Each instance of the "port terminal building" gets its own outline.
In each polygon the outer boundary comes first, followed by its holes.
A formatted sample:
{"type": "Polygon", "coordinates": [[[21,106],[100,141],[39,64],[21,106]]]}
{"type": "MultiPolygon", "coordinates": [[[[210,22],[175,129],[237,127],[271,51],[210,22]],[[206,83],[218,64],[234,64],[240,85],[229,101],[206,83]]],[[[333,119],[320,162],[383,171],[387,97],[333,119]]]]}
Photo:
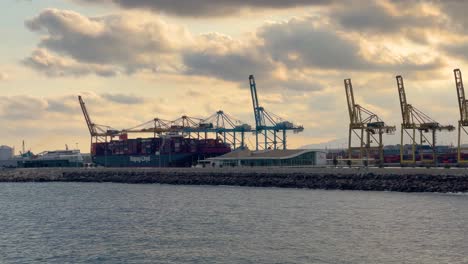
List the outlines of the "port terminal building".
{"type": "Polygon", "coordinates": [[[91,162],[91,158],[87,155],[81,154],[79,150],[57,150],[55,151],[46,151],[34,156],[27,157],[23,157],[17,161],[17,166],[23,168],[32,168],[55,167],[83,167],[86,161],[91,162]]]}
{"type": "Polygon", "coordinates": [[[224,155],[207,159],[199,162],[199,165],[206,167],[210,166],[213,167],[286,167],[309,166],[323,166],[327,164],[326,151],[322,150],[305,149],[285,150],[280,150],[278,149],[272,150],[252,151],[246,148],[244,149],[238,149],[224,155]]]}

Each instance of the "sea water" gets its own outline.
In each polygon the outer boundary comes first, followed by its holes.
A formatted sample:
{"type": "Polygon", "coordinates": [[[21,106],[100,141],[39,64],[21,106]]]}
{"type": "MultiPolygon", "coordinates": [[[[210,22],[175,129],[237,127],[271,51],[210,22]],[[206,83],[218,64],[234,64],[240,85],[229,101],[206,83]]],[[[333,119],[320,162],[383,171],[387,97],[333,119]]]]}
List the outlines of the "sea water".
{"type": "Polygon", "coordinates": [[[427,263],[468,263],[468,194],[439,194],[345,191],[332,191],[293,189],[196,186],[138,185],[100,183],[0,183],[0,263],[427,263]]]}

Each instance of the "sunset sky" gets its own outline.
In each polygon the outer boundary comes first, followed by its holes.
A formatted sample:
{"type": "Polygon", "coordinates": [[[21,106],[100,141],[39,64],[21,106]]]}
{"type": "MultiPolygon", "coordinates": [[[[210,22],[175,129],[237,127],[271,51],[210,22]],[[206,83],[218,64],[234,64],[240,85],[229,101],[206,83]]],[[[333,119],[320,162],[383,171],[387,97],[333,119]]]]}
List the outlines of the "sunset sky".
{"type": "MultiPolygon", "coordinates": [[[[171,120],[183,115],[206,117],[221,109],[245,122],[254,124],[248,81],[249,74],[255,74],[261,104],[271,112],[305,127],[304,133],[289,136],[291,147],[330,142],[338,145],[346,142],[348,121],[343,79],[352,78],[357,102],[378,114],[388,123],[400,126],[401,118],[395,76],[401,73],[405,78],[408,101],[441,123],[456,125],[459,118],[453,74],[454,67],[468,72],[468,15],[468,2],[453,0],[446,1],[356,0],[347,1],[329,0],[202,0],[181,1],[159,0],[4,0],[0,2],[2,44],[0,48],[0,123],[0,144],[20,147],[22,139],[35,152],[78,145],[82,152],[89,152],[89,134],[76,97],[82,94],[94,122],[121,129],[131,127],[157,117],[171,120]]],[[[455,143],[456,133],[441,136],[439,142],[446,144],[455,143]]],[[[391,144],[399,141],[398,133],[387,140],[391,144]]]]}

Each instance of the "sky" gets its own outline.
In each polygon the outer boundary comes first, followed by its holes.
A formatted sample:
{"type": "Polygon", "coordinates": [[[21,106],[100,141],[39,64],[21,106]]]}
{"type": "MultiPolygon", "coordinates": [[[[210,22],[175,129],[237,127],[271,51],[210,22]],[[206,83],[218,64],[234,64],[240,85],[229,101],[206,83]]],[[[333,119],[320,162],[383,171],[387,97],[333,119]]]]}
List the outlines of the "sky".
{"type": "MultiPolygon", "coordinates": [[[[64,148],[65,144],[89,152],[89,133],[77,100],[78,94],[84,97],[93,122],[122,130],[155,118],[173,120],[183,115],[205,118],[220,110],[247,123],[254,124],[248,77],[251,73],[255,75],[261,105],[282,118],[304,126],[304,133],[289,135],[289,148],[319,143],[342,146],[346,141],[349,118],[347,111],[343,80],[351,77],[357,103],[376,113],[388,124],[400,127],[401,119],[395,75],[404,76],[408,101],[442,124],[456,124],[459,117],[453,73],[453,68],[467,69],[468,54],[467,19],[463,11],[468,9],[468,2],[455,0],[440,1],[362,0],[196,0],[186,1],[152,0],[5,0],[0,2],[2,44],[0,48],[0,123],[0,143],[20,148],[22,139],[33,152],[64,148]]],[[[456,143],[456,132],[439,136],[440,144],[456,143]]],[[[397,143],[399,138],[398,133],[385,139],[389,143],[397,143]]]]}

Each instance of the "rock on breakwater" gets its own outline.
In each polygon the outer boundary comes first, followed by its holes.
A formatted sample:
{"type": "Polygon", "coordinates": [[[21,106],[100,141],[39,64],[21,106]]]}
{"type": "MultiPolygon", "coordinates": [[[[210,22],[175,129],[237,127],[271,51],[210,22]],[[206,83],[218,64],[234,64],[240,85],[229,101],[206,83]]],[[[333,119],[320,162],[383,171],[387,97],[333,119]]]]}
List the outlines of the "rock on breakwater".
{"type": "Polygon", "coordinates": [[[224,185],[262,187],[273,187],[350,190],[383,191],[416,192],[468,192],[468,170],[460,168],[455,169],[399,168],[371,168],[367,169],[349,168],[217,168],[196,169],[192,168],[85,168],[36,168],[34,169],[8,169],[0,170],[0,182],[49,182],[53,181],[70,182],[103,182],[126,183],[150,183],[188,185],[224,185]]]}

